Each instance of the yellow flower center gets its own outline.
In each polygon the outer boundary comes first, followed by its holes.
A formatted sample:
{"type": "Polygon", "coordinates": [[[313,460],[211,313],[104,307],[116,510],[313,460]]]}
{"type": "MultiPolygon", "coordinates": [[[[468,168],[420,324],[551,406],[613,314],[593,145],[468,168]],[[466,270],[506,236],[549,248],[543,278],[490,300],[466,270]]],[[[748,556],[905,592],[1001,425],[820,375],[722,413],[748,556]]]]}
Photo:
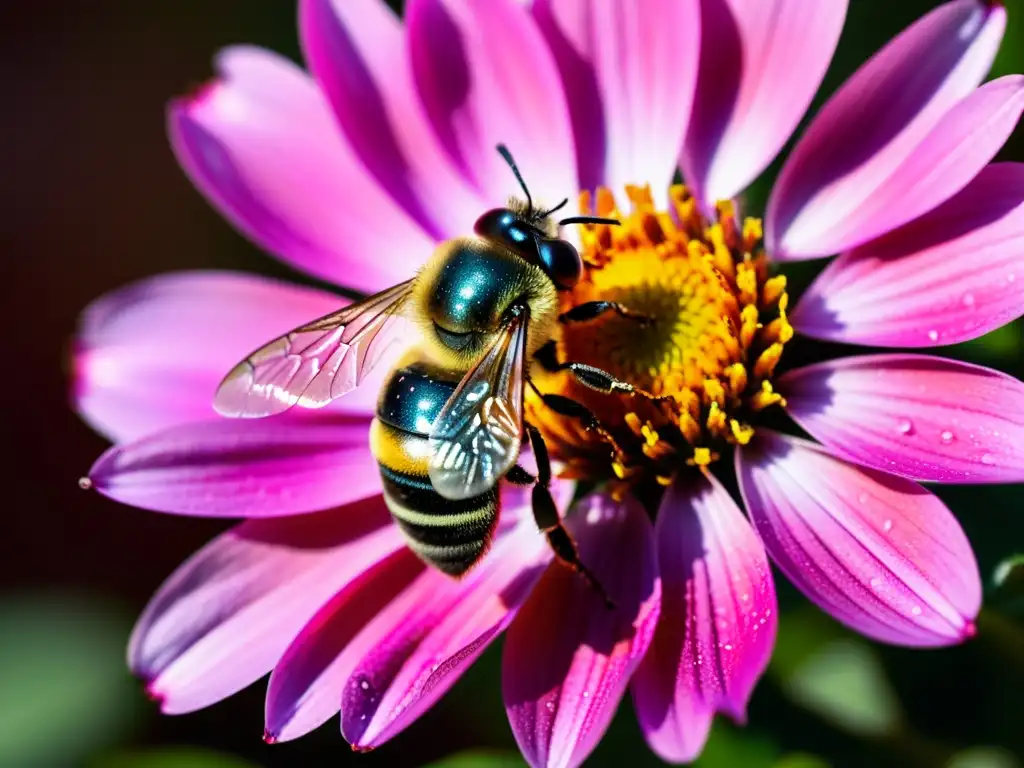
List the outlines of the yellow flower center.
{"type": "Polygon", "coordinates": [[[761,247],[761,221],[749,218],[738,224],[731,203],[719,203],[712,218],[706,218],[682,185],[670,190],[670,211],[657,211],[648,188],[628,187],[631,212],[622,214],[609,190],[599,189],[595,205],[585,193],[581,200],[581,211],[620,219],[622,226],[587,225],[582,232],[582,254],[587,268],[581,282],[563,298],[562,312],[591,300],[613,301],[649,319],[648,323],[610,312],[590,321],[563,326],[557,344],[559,360],[585,363],[603,369],[647,394],[605,394],[586,388],[566,373],[534,375],[540,391],[561,394],[587,406],[602,426],[588,430],[579,421],[553,414],[531,394],[527,399],[528,418],[541,429],[553,455],[565,464],[563,476],[610,481],[619,492],[650,480],[665,485],[683,465],[706,467],[720,457],[730,444],[747,444],[754,434],[753,416],[783,399],[772,389],[771,377],[793,330],[786,318],[787,294],[784,276],[769,276],[768,259],[761,247]]]}

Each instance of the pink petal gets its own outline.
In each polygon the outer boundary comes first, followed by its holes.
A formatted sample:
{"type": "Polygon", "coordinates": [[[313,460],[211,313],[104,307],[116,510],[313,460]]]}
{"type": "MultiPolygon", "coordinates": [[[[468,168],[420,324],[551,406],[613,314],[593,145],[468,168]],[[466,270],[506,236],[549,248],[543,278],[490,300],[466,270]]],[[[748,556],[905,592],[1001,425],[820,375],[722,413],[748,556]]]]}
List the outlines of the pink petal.
{"type": "Polygon", "coordinates": [[[438,143],[422,109],[411,78],[411,66],[400,21],[381,0],[301,0],[299,7],[299,28],[305,56],[314,76],[329,98],[346,137],[364,165],[409,215],[440,240],[471,231],[472,225],[485,206],[454,169],[438,143]]]}
{"type": "Polygon", "coordinates": [[[846,15],[848,0],[836,0],[809,4],[800,0],[701,0],[700,68],[693,115],[681,158],[685,180],[706,203],[729,199],[744,189],[773,160],[797,126],[819,86],[835,50],[846,15]]]}
{"type": "Polygon", "coordinates": [[[737,454],[737,472],[746,506],[770,556],[791,581],[815,603],[843,623],[874,639],[901,645],[926,647],[955,644],[971,636],[982,598],[978,568],[969,543],[955,518],[937,497],[910,480],[850,465],[808,442],[762,430],[756,442],[737,454]]]}
{"type": "Polygon", "coordinates": [[[1024,383],[994,370],[934,357],[896,354],[848,357],[793,370],[780,379],[779,388],[788,400],[788,412],[803,428],[842,458],[884,471],[924,481],[980,483],[985,482],[1024,482],[1024,383]]]}
{"type": "Polygon", "coordinates": [[[267,732],[273,740],[289,740],[307,733],[341,710],[342,734],[358,749],[376,747],[402,731],[438,700],[505,628],[543,570],[550,553],[530,515],[515,514],[509,520],[518,520],[499,534],[491,552],[460,581],[424,566],[406,550],[341,592],[315,616],[295,640],[272,675],[267,700],[267,732]]]}
{"type": "Polygon", "coordinates": [[[273,517],[327,509],[378,494],[381,488],[378,466],[369,449],[369,418],[361,416],[286,414],[272,419],[256,420],[219,419],[169,428],[133,443],[113,446],[96,461],[88,475],[92,487],[119,502],[160,512],[213,517],[273,517]]]}
{"type": "Polygon", "coordinates": [[[133,631],[128,653],[131,670],[147,680],[149,693],[159,700],[164,713],[184,713],[205,707],[237,692],[269,672],[299,630],[326,600],[367,568],[402,546],[402,537],[390,518],[380,496],[337,510],[289,518],[246,522],[219,536],[185,562],[155,593],[133,631]]]}
{"type": "MultiPolygon", "coordinates": [[[[92,426],[115,441],[129,441],[171,426],[213,417],[213,392],[226,373],[254,348],[290,329],[342,307],[348,300],[325,292],[247,275],[213,271],[166,274],[128,285],[93,302],[82,315],[74,352],[74,394],[77,408],[92,426]]],[[[331,405],[333,410],[372,413],[379,388],[368,385],[331,405]]]]}
{"type": "Polygon", "coordinates": [[[368,176],[342,138],[326,100],[311,79],[286,59],[256,48],[232,48],[222,53],[216,61],[220,77],[191,97],[171,103],[167,124],[173,147],[186,173],[219,210],[255,242],[298,268],[335,283],[370,292],[407,280],[433,250],[433,240],[368,176]]]}
{"type": "Polygon", "coordinates": [[[597,494],[578,504],[566,522],[577,542],[582,562],[594,573],[617,604],[610,610],[579,575],[557,561],[550,566],[509,629],[503,657],[503,695],[515,737],[530,766],[578,766],[587,758],[606,730],[632,675],[652,640],[659,612],[660,594],[653,529],[643,508],[631,497],[620,504],[597,494]]]}
{"type": "Polygon", "coordinates": [[[770,252],[782,259],[809,258],[831,254],[864,242],[933,208],[962,188],[997,150],[1015,121],[1016,97],[1005,84],[989,88],[958,105],[982,81],[991,64],[1005,28],[1006,12],[999,4],[977,0],[955,0],[937,8],[904,31],[864,65],[844,84],[821,110],[785,164],[768,205],[766,234],[770,252]],[[904,197],[911,188],[916,197],[904,197]]]}
{"type": "Polygon", "coordinates": [[[531,7],[538,25],[547,40],[559,69],[572,116],[581,188],[592,189],[601,184],[621,192],[626,184],[649,184],[658,194],[669,188],[688,120],[696,78],[700,31],[698,0],[610,0],[598,4],[582,0],[539,0],[531,7]]]}
{"type": "Polygon", "coordinates": [[[552,55],[526,9],[512,0],[463,1],[459,0],[409,0],[405,12],[414,78],[426,111],[440,141],[458,167],[494,205],[500,205],[512,194],[522,196],[511,172],[494,148],[499,143],[505,143],[515,158],[535,200],[554,205],[577,191],[572,131],[568,112],[552,55]]]}
{"type": "Polygon", "coordinates": [[[640,724],[652,749],[668,762],[692,762],[703,750],[715,713],[723,711],[739,722],[745,721],[747,701],[771,657],[777,626],[777,604],[768,560],[761,542],[727,491],[713,478],[699,478],[695,487],[672,486],[662,501],[656,525],[659,567],[662,579],[662,608],[654,641],[634,677],[632,690],[640,724]]]}
{"type": "Polygon", "coordinates": [[[928,214],[880,238],[844,254],[829,264],[800,300],[790,319],[800,332],[813,337],[866,345],[896,347],[926,347],[974,339],[1024,314],[1024,164],[1000,163],[988,166],[962,191],[928,214]]]}

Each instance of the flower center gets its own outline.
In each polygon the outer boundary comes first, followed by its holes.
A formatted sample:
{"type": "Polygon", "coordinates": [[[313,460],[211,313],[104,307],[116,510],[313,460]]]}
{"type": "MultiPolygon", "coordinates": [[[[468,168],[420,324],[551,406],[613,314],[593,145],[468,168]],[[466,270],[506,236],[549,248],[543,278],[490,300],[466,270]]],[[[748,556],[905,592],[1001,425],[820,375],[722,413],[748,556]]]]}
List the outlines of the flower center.
{"type": "Polygon", "coordinates": [[[582,281],[563,297],[562,312],[590,301],[613,301],[647,320],[608,312],[591,321],[564,325],[557,345],[559,360],[585,363],[603,369],[647,394],[601,394],[582,385],[566,373],[534,375],[540,391],[566,396],[586,406],[602,424],[600,429],[586,429],[579,421],[554,414],[531,395],[527,401],[528,416],[541,429],[552,453],[565,464],[564,476],[609,482],[623,489],[651,480],[666,485],[682,464],[705,467],[719,458],[730,444],[747,444],[754,434],[753,419],[759,411],[783,400],[772,388],[771,376],[793,331],[786,318],[787,298],[785,276],[769,276],[767,256],[761,248],[761,221],[749,218],[739,226],[731,203],[719,203],[712,218],[702,214],[684,186],[670,189],[670,211],[657,211],[648,188],[626,188],[632,211],[623,215],[609,190],[599,189],[594,206],[584,193],[580,209],[599,216],[619,218],[623,226],[589,225],[583,229],[581,250],[586,267],[582,281]]]}

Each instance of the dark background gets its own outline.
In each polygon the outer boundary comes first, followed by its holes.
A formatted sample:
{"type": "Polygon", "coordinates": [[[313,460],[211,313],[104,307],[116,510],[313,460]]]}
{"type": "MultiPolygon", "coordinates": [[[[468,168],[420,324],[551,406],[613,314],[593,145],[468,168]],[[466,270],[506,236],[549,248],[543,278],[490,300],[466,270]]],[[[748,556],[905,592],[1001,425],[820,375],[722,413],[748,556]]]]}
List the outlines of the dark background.
{"type": "MultiPolygon", "coordinates": [[[[0,64],[5,90],[0,121],[0,226],[4,271],[0,283],[4,324],[2,389],[5,494],[0,539],[0,766],[225,766],[419,766],[468,749],[512,750],[515,746],[502,709],[499,681],[500,647],[494,647],[435,710],[391,744],[370,755],[352,755],[332,722],[302,741],[268,747],[261,742],[263,684],[202,712],[179,717],[160,717],[124,669],[124,648],[131,623],[150,593],[186,556],[226,525],[138,511],[77,490],[76,480],[106,446],[68,407],[65,355],[80,309],[103,292],[155,273],[188,268],[235,268],[300,279],[244,241],[199,196],[176,165],[164,136],[164,102],[209,78],[211,55],[223,45],[248,41],[299,58],[292,1],[286,0],[97,0],[87,3],[5,3],[0,15],[0,64]]],[[[747,729],[717,726],[701,766],[1014,766],[1024,754],[1024,662],[1023,589],[992,585],[997,564],[1024,549],[1024,492],[1020,487],[940,488],[974,543],[987,588],[979,636],[966,646],[942,651],[915,651],[876,646],[838,627],[783,585],[781,635],[772,667],[753,698],[747,729]]],[[[818,102],[897,31],[937,3],[927,0],[853,0],[846,29],[818,102]]],[[[1022,327],[1021,322],[945,353],[1024,376],[1022,327]]],[[[658,765],[642,741],[629,706],[625,706],[589,766],[658,765]]],[[[1006,0],[1012,21],[993,75],[1024,71],[1024,1],[1006,0]]],[[[999,158],[1024,160],[1024,130],[1019,130],[999,158]]],[[[755,208],[764,198],[777,162],[748,195],[755,208]]],[[[821,265],[802,265],[792,276],[801,286],[821,265]]],[[[474,752],[464,765],[485,765],[485,756],[474,752]]]]}

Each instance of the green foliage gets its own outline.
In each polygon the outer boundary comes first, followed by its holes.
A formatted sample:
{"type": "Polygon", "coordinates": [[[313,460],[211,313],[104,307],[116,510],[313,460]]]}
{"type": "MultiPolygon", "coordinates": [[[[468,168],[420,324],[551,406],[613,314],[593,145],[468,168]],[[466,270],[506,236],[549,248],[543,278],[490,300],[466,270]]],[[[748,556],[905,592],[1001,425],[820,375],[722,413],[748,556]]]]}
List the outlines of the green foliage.
{"type": "Polygon", "coordinates": [[[91,762],[89,768],[260,768],[256,764],[232,755],[196,747],[182,746],[169,746],[146,750],[120,752],[104,756],[91,762]]]}
{"type": "Polygon", "coordinates": [[[525,764],[523,760],[519,755],[512,753],[483,750],[472,750],[455,754],[436,762],[431,763],[423,768],[522,768],[525,764]]]}

